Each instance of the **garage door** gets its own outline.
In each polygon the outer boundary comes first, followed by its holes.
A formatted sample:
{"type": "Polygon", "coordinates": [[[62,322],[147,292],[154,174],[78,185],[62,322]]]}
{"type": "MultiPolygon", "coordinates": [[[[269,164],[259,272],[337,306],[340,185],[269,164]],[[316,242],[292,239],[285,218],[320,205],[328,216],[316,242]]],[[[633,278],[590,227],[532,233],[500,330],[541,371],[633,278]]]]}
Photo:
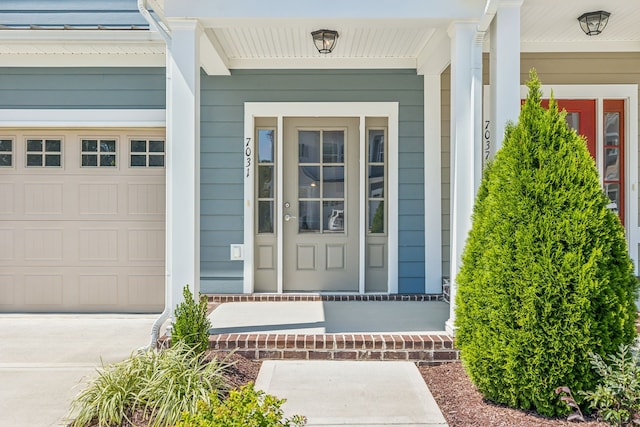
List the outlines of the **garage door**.
{"type": "Polygon", "coordinates": [[[165,213],[165,150],[164,129],[37,129],[0,129],[0,312],[157,312],[164,306],[165,213]]]}

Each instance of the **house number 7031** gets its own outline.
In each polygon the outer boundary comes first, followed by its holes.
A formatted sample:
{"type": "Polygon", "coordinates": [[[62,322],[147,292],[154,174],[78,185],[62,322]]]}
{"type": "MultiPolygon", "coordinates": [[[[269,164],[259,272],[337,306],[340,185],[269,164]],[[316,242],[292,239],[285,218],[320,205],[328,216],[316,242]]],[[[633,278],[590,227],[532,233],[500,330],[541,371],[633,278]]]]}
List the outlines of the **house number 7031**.
{"type": "Polygon", "coordinates": [[[244,152],[245,154],[245,158],[246,178],[250,177],[251,165],[251,158],[252,154],[251,143],[251,138],[247,136],[246,141],[245,148],[244,152]]]}

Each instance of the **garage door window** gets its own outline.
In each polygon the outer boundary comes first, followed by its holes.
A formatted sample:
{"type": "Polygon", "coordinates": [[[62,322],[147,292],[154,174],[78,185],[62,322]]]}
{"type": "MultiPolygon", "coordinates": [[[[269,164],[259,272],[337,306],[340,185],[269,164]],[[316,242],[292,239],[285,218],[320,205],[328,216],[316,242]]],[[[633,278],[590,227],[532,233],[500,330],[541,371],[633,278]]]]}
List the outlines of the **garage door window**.
{"type": "Polygon", "coordinates": [[[164,140],[152,139],[136,139],[130,141],[130,167],[164,167],[165,148],[165,144],[164,140]]]}
{"type": "Polygon", "coordinates": [[[13,167],[13,140],[9,139],[0,139],[0,167],[13,167]]]}
{"type": "Polygon", "coordinates": [[[29,138],[27,141],[27,167],[61,167],[62,149],[62,139],[35,139],[29,138]]]}
{"type": "Polygon", "coordinates": [[[82,167],[116,167],[117,165],[116,149],[117,143],[115,139],[83,139],[81,142],[81,157],[82,167]]]}

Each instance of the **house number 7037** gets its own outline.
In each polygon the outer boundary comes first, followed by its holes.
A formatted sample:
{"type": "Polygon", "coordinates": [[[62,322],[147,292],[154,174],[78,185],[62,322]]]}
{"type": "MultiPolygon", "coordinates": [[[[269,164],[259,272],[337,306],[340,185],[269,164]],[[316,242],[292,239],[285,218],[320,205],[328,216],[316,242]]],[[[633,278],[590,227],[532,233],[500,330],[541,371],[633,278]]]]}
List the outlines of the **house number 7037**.
{"type": "Polygon", "coordinates": [[[484,141],[484,159],[485,161],[489,159],[491,148],[491,135],[490,124],[491,124],[489,120],[485,120],[484,125],[483,137],[484,141]]]}
{"type": "Polygon", "coordinates": [[[247,136],[246,141],[245,148],[244,152],[245,154],[245,158],[246,178],[250,177],[251,165],[251,158],[252,154],[251,143],[251,138],[247,136]]]}

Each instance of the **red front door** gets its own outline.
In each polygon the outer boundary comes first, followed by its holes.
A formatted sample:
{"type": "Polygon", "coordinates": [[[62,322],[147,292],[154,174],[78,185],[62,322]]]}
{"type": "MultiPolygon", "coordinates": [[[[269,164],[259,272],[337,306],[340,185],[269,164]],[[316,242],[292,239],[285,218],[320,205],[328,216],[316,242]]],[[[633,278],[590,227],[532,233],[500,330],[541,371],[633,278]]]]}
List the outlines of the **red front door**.
{"type": "MultiPolygon", "coordinates": [[[[556,101],[560,110],[566,110],[567,114],[566,119],[568,125],[586,138],[588,150],[598,165],[602,164],[601,180],[605,192],[611,200],[611,208],[617,212],[624,225],[624,100],[603,100],[602,128],[604,133],[602,149],[598,149],[596,135],[596,99],[576,100],[560,99],[556,101]]],[[[548,100],[542,100],[543,107],[548,108],[548,100]]]]}
{"type": "MultiPolygon", "coordinates": [[[[596,150],[596,100],[570,100],[562,99],[556,101],[560,111],[565,110],[567,111],[566,119],[569,126],[576,130],[579,134],[584,136],[587,140],[587,146],[593,158],[597,159],[596,150]]],[[[542,100],[542,106],[547,109],[549,100],[542,100]]]]}

